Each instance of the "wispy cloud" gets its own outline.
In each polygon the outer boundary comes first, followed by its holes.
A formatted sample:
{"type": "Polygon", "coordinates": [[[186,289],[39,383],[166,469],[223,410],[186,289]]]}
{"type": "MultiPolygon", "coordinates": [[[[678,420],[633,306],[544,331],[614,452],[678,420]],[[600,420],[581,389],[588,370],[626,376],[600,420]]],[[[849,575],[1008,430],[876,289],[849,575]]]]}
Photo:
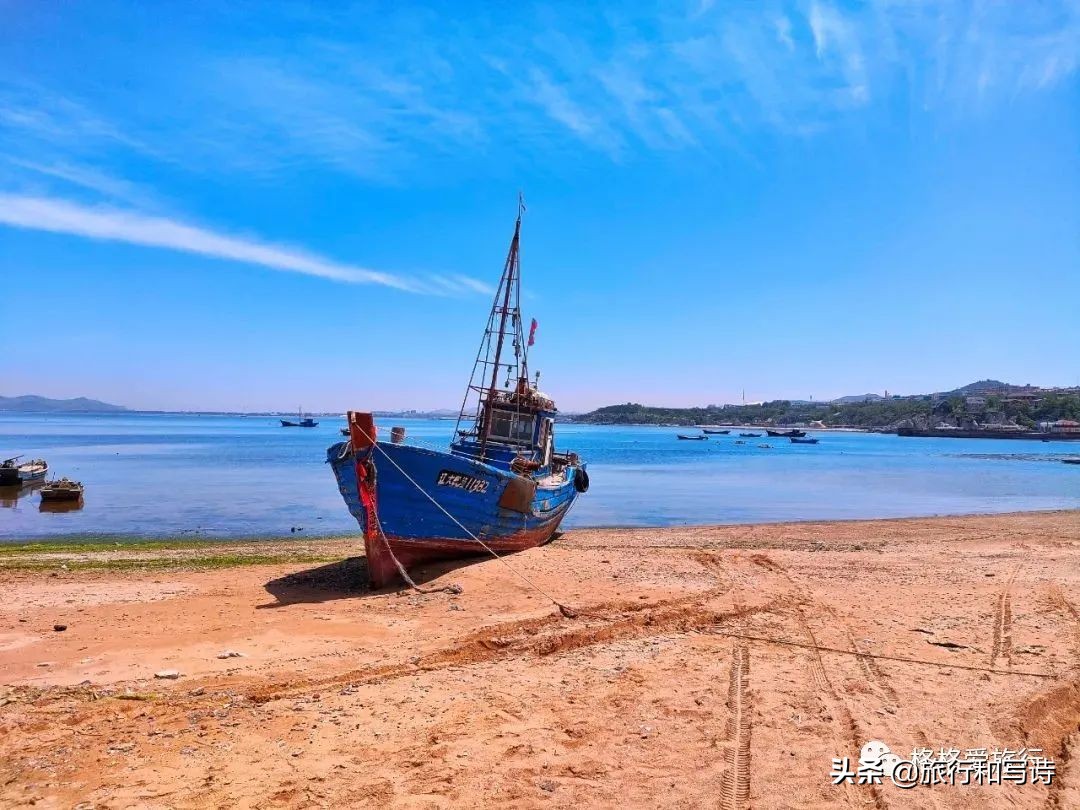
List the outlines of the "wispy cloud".
{"type": "Polygon", "coordinates": [[[78,165],[64,161],[47,164],[12,158],[10,164],[31,173],[57,179],[76,187],[93,192],[110,201],[120,201],[143,207],[149,204],[157,205],[155,195],[147,189],[135,183],[111,175],[90,166],[78,165]]]}
{"type": "Polygon", "coordinates": [[[688,0],[683,6],[609,3],[600,14],[580,5],[524,6],[512,17],[401,5],[377,12],[360,5],[316,10],[267,3],[259,37],[225,10],[175,16],[173,23],[191,25],[176,47],[137,55],[146,69],[111,84],[108,96],[0,83],[0,151],[43,166],[109,165],[101,156],[122,149],[186,172],[284,174],[314,170],[343,173],[369,181],[393,184],[447,165],[463,168],[577,152],[623,161],[654,152],[741,150],[760,133],[799,137],[843,126],[898,92],[908,93],[923,113],[949,115],[1057,87],[1080,73],[1080,4],[1073,0],[1032,3],[896,0],[763,0],[749,5],[688,0]],[[220,34],[211,50],[204,42],[208,14],[220,34]]]}
{"type": "Polygon", "coordinates": [[[291,247],[221,233],[169,219],[109,208],[88,207],[59,199],[24,196],[0,193],[0,225],[178,251],[353,284],[375,284],[410,292],[437,294],[452,292],[477,291],[482,285],[464,277],[433,277],[434,285],[395,275],[334,261],[291,247]]]}
{"type": "Polygon", "coordinates": [[[10,146],[19,138],[48,143],[78,152],[100,149],[105,145],[122,147],[128,150],[146,154],[155,154],[147,144],[83,104],[66,96],[29,82],[12,83],[0,80],[0,142],[7,140],[4,135],[12,136],[10,146]]]}
{"type": "Polygon", "coordinates": [[[817,59],[824,62],[834,58],[838,64],[837,71],[843,78],[846,92],[854,103],[862,103],[868,101],[869,93],[863,51],[855,25],[830,4],[816,0],[811,3],[808,20],[813,37],[817,59]]]}

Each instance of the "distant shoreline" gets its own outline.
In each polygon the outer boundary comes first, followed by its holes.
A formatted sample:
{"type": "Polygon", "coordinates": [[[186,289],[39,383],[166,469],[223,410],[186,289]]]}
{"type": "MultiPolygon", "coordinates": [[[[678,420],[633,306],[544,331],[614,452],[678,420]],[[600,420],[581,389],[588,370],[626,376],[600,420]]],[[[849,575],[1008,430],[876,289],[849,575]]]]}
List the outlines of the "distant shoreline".
{"type": "MultiPolygon", "coordinates": [[[[266,543],[301,545],[355,540],[360,554],[363,549],[362,536],[358,527],[356,531],[314,534],[306,536],[301,533],[241,535],[198,535],[174,533],[161,535],[110,533],[71,533],[11,539],[0,538],[0,571],[5,568],[5,561],[27,554],[44,553],[139,550],[154,551],[207,549],[216,546],[235,546],[240,549],[266,543]]],[[[701,531],[729,529],[744,526],[760,528],[792,526],[805,527],[874,522],[901,523],[932,520],[998,518],[1040,515],[1075,515],[1080,519],[1080,509],[1033,509],[1002,512],[979,511],[896,517],[864,517],[775,521],[736,521],[724,523],[639,525],[605,524],[573,527],[561,531],[552,543],[556,547],[562,537],[576,533],[600,531],[606,532],[667,531],[701,531]]]]}

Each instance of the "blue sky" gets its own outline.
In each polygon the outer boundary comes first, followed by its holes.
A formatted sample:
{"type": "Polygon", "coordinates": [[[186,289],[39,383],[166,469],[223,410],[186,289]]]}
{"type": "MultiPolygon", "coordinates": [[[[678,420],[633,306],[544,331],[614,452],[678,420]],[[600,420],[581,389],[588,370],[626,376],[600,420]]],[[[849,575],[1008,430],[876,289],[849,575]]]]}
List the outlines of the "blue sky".
{"type": "Polygon", "coordinates": [[[1080,5],[1076,2],[738,2],[547,4],[49,4],[0,0],[0,306],[6,345],[0,364],[0,394],[84,395],[144,408],[220,409],[452,407],[459,402],[510,236],[519,188],[528,202],[523,239],[525,315],[541,322],[531,362],[564,411],[626,401],[681,405],[757,399],[948,389],[984,376],[1043,385],[1080,383],[1080,5]]]}

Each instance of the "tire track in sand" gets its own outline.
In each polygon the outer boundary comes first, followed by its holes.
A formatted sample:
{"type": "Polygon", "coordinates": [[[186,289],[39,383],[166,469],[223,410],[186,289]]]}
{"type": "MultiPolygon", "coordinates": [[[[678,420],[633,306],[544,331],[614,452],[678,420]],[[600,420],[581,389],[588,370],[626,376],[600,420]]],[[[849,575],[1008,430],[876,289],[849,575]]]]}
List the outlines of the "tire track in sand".
{"type": "Polygon", "coordinates": [[[1051,583],[1047,588],[1048,598],[1051,606],[1065,616],[1066,620],[1070,622],[1072,630],[1071,634],[1073,653],[1073,659],[1070,669],[1080,669],[1080,611],[1066,597],[1061,587],[1056,583],[1051,583]]]}
{"type": "MultiPolygon", "coordinates": [[[[791,603],[802,633],[806,636],[813,648],[810,664],[811,677],[820,691],[826,695],[835,708],[849,749],[858,752],[866,740],[846,701],[834,686],[828,674],[817,638],[806,616],[804,607],[815,602],[791,576],[785,567],[763,554],[755,554],[750,558],[754,564],[783,578],[794,598],[791,603]]],[[[864,787],[868,789],[874,806],[878,810],[887,810],[888,806],[880,786],[875,784],[857,786],[860,790],[864,787]]],[[[846,796],[857,801],[861,798],[851,783],[845,783],[846,796]]]]}
{"type": "Polygon", "coordinates": [[[998,658],[1004,658],[1007,670],[1012,668],[1012,590],[1014,581],[1022,566],[1022,562],[1014,568],[999,595],[996,607],[994,620],[993,641],[990,659],[990,667],[995,669],[998,658]]]}
{"type": "MultiPolygon", "coordinates": [[[[1068,799],[1065,794],[1073,789],[1074,777],[1080,775],[1080,703],[1072,700],[1073,716],[1065,721],[1073,726],[1073,731],[1062,738],[1057,753],[1055,774],[1048,791],[1045,807],[1049,810],[1066,810],[1068,799]]],[[[1080,668],[1080,610],[1067,599],[1060,585],[1052,583],[1048,591],[1051,605],[1062,613],[1070,623],[1073,653],[1073,662],[1071,668],[1074,675],[1080,668]]]]}
{"type": "Polygon", "coordinates": [[[739,810],[749,805],[751,740],[751,708],[749,694],[750,655],[746,644],[739,643],[734,646],[731,668],[728,699],[729,711],[726,734],[729,744],[725,757],[727,766],[722,779],[720,791],[722,806],[730,810],[739,810]]]}

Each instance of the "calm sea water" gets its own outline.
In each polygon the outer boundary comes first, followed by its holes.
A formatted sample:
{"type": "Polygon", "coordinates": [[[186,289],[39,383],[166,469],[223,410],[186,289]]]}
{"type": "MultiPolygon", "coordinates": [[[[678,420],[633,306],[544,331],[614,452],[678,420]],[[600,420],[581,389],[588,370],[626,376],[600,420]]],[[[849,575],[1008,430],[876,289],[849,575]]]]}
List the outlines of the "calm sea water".
{"type": "MultiPolygon", "coordinates": [[[[1080,467],[1061,464],[1060,458],[1080,454],[1080,444],[911,438],[859,433],[818,433],[820,445],[792,445],[785,439],[753,439],[736,446],[736,436],[712,437],[706,442],[677,441],[675,428],[559,425],[557,446],[578,451],[589,464],[592,488],[571,510],[566,526],[703,524],[932,515],[1080,507],[1080,467]]],[[[0,455],[45,456],[53,473],[84,481],[87,493],[81,510],[42,511],[37,491],[0,492],[0,541],[76,533],[144,534],[230,537],[289,534],[293,526],[308,534],[349,533],[358,528],[343,505],[325,458],[325,448],[340,438],[341,418],[323,418],[315,429],[285,429],[268,417],[161,415],[44,416],[0,414],[0,455]]],[[[454,422],[398,419],[415,443],[445,449],[454,422]]]]}

